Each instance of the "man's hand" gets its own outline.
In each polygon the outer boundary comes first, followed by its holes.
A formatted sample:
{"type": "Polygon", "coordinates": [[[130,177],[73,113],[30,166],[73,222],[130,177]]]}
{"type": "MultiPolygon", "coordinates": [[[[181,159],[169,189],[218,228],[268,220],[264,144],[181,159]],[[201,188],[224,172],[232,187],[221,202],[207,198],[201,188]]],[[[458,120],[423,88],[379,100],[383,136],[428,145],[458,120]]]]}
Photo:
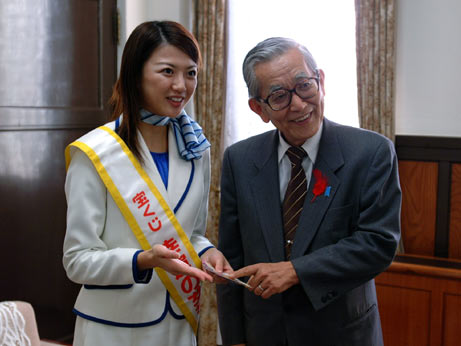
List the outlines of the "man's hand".
{"type": "Polygon", "coordinates": [[[248,266],[240,269],[231,274],[231,278],[239,278],[245,276],[250,276],[248,283],[252,288],[249,290],[265,299],[270,297],[275,294],[283,292],[299,282],[295,269],[290,261],[285,262],[271,263],[260,263],[248,266]]]}
{"type": "MultiPolygon", "coordinates": [[[[221,252],[215,248],[211,248],[205,252],[201,257],[202,262],[206,262],[210,264],[218,273],[227,273],[232,274],[233,270],[227,260],[221,252]]],[[[212,273],[208,272],[207,273],[213,276],[213,282],[218,283],[227,283],[227,280],[218,276],[212,273]]]]}

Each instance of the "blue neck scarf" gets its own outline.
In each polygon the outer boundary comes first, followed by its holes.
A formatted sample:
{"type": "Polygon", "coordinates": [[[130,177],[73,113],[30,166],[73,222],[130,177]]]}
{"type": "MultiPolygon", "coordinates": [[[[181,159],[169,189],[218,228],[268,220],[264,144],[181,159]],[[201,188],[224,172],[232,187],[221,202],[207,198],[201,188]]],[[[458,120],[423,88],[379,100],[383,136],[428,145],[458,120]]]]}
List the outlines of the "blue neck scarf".
{"type": "Polygon", "coordinates": [[[165,126],[171,123],[173,127],[177,145],[180,156],[185,160],[189,161],[193,159],[198,159],[202,157],[201,153],[211,146],[211,145],[205,137],[199,124],[186,114],[184,110],[175,118],[164,116],[155,115],[143,109],[141,109],[140,113],[142,121],[155,126],[165,126]]]}

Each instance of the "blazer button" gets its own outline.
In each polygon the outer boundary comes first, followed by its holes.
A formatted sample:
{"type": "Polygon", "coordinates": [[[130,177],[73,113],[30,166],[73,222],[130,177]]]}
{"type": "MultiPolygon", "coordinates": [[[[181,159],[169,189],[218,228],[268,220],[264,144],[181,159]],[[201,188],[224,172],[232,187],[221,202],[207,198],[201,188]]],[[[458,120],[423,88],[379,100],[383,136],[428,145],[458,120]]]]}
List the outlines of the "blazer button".
{"type": "Polygon", "coordinates": [[[322,303],[325,303],[329,300],[327,296],[322,296],[321,299],[322,303]]]}

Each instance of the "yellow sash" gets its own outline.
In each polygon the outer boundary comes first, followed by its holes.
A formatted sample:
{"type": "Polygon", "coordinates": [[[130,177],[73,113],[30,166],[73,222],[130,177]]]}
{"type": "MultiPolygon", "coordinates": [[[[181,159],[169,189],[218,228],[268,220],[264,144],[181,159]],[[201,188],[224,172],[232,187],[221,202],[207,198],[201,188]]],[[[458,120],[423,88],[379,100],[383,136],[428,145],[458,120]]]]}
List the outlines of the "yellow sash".
{"type": "MultiPolygon", "coordinates": [[[[70,164],[72,152],[70,148],[77,148],[83,151],[93,163],[98,173],[140,244],[143,250],[148,250],[155,244],[162,244],[181,255],[180,259],[190,265],[201,268],[201,262],[187,235],[182,228],[175,215],[153,182],[121,138],[111,129],[106,126],[100,126],[66,147],[66,170],[70,164]]],[[[182,275],[172,275],[160,268],[155,268],[156,272],[174,300],[192,327],[197,334],[200,296],[200,281],[193,277],[182,275]]]]}

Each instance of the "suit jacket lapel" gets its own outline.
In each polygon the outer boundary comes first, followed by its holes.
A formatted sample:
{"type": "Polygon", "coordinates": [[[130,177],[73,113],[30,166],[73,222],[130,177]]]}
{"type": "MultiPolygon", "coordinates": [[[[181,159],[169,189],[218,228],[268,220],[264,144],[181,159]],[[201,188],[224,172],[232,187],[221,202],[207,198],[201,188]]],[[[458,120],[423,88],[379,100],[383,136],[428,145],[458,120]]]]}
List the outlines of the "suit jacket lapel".
{"type": "Polygon", "coordinates": [[[340,180],[336,177],[335,173],[344,163],[344,161],[336,135],[334,128],[326,118],[324,121],[322,137],[320,143],[318,155],[313,169],[318,169],[327,179],[327,186],[331,186],[328,197],[324,194],[317,196],[314,200],[313,188],[316,182],[314,175],[312,175],[302,213],[300,217],[292,250],[292,258],[300,257],[304,254],[315,236],[333,198],[340,185],[340,180]]]}
{"type": "Polygon", "coordinates": [[[254,209],[260,223],[266,247],[272,262],[284,261],[283,230],[283,225],[281,213],[281,208],[279,186],[278,161],[277,149],[278,141],[278,135],[277,131],[273,131],[268,135],[271,139],[266,139],[267,146],[255,149],[254,163],[258,170],[257,174],[252,178],[251,185],[251,189],[252,195],[255,205],[254,209]]]}

